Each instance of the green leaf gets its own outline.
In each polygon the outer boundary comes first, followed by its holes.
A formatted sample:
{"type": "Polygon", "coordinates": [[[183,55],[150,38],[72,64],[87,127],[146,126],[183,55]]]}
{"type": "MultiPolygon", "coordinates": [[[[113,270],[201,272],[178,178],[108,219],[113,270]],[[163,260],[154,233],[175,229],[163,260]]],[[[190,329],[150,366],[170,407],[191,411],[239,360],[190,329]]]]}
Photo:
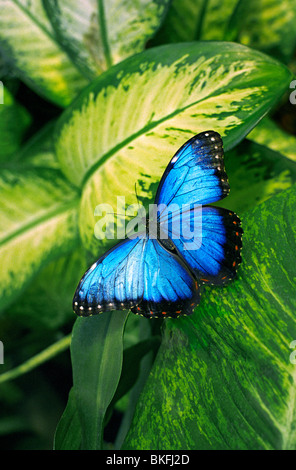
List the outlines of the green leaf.
{"type": "MultiPolygon", "coordinates": [[[[225,207],[236,212],[241,215],[246,210],[250,209],[281,191],[286,189],[293,185],[296,181],[296,162],[289,159],[284,155],[265,146],[257,144],[245,139],[242,143],[225,155],[225,165],[230,185],[231,190],[226,203],[225,199],[214,204],[214,205],[225,207]]],[[[284,145],[280,145],[284,149],[284,145]]]]}
{"type": "Polygon", "coordinates": [[[28,284],[41,267],[51,260],[72,250],[77,243],[78,236],[77,229],[77,213],[78,197],[76,191],[71,187],[58,170],[37,168],[17,171],[1,170],[0,177],[1,206],[0,211],[0,253],[2,267],[0,277],[0,289],[1,309],[5,308],[8,304],[12,302],[28,284]]]}
{"type": "Polygon", "coordinates": [[[154,43],[158,44],[161,43],[200,40],[235,40],[245,16],[245,14],[248,9],[248,4],[242,0],[173,0],[171,7],[162,27],[154,39],[154,43]]]}
{"type": "MultiPolygon", "coordinates": [[[[76,318],[72,311],[72,303],[73,293],[80,279],[87,267],[84,251],[77,238],[75,246],[79,243],[77,249],[55,259],[38,272],[37,276],[33,277],[20,297],[6,308],[6,315],[18,322],[34,329],[47,328],[52,330],[62,326],[67,320],[76,318]]],[[[40,167],[58,168],[58,162],[54,154],[53,141],[53,130],[55,121],[48,123],[27,142],[5,165],[10,167],[12,174],[21,174],[35,167],[33,174],[38,173],[40,167]]],[[[48,172],[51,176],[59,175],[58,181],[62,179],[60,172],[48,172]]],[[[78,207],[78,196],[73,190],[72,195],[78,207]]],[[[69,184],[65,183],[66,192],[71,191],[69,184]]],[[[68,249],[74,248],[74,239],[72,244],[68,249]]]]}
{"type": "MultiPolygon", "coordinates": [[[[128,392],[140,374],[140,368],[143,357],[148,353],[156,351],[159,346],[160,341],[159,337],[149,337],[149,339],[143,340],[138,343],[126,348],[123,353],[123,365],[119,382],[115,393],[106,411],[106,415],[104,421],[105,424],[112,412],[114,405],[124,394],[128,392]]],[[[79,449],[82,441],[81,430],[81,426],[77,408],[74,389],[72,388],[70,391],[67,405],[58,425],[55,436],[55,449],[64,450],[79,449]]],[[[89,377],[85,377],[84,387],[88,387],[89,377]]],[[[123,340],[126,340],[126,333],[123,340]]],[[[83,408],[81,413],[84,413],[83,408]]]]}
{"type": "Polygon", "coordinates": [[[162,27],[154,40],[154,44],[196,40],[221,40],[236,41],[259,50],[287,62],[292,56],[296,46],[296,34],[295,30],[296,12],[296,0],[284,0],[280,2],[273,0],[251,0],[247,2],[243,0],[173,0],[172,6],[162,27]]]}
{"type": "Polygon", "coordinates": [[[59,164],[54,151],[54,146],[53,135],[55,124],[55,120],[48,123],[30,138],[13,157],[11,164],[12,168],[27,167],[45,167],[59,169],[59,164]]]}
{"type": "Polygon", "coordinates": [[[74,251],[58,258],[47,265],[35,276],[20,297],[6,309],[5,314],[19,323],[25,324],[27,328],[53,330],[60,328],[68,322],[75,320],[75,316],[72,310],[72,303],[73,295],[80,279],[88,267],[85,257],[85,254],[82,246],[79,245],[74,251]]]}
{"type": "Polygon", "coordinates": [[[1,4],[0,27],[0,47],[13,62],[18,75],[27,85],[46,98],[61,106],[67,106],[77,94],[88,82],[79,72],[59,45],[46,15],[40,3],[27,0],[2,0],[1,4]]]}
{"type": "Polygon", "coordinates": [[[11,157],[3,162],[1,166],[3,168],[11,169],[13,171],[25,170],[33,167],[40,168],[50,168],[59,170],[60,166],[55,154],[53,134],[54,136],[55,121],[50,121],[28,139],[11,157]]]}
{"type": "Polygon", "coordinates": [[[296,33],[295,29],[296,15],[296,0],[284,0],[280,2],[273,0],[249,0],[248,7],[242,27],[239,34],[238,39],[241,43],[255,48],[261,50],[287,62],[292,56],[296,46],[296,33]]]}
{"type": "MultiPolygon", "coordinates": [[[[4,85],[3,90],[3,105],[0,101],[0,137],[1,135],[0,144],[0,161],[7,161],[12,154],[18,150],[22,142],[23,137],[31,122],[31,117],[25,108],[24,108],[16,102],[14,98],[4,85]]],[[[1,88],[0,90],[0,99],[1,101],[1,88]]]]}
{"type": "Polygon", "coordinates": [[[152,337],[141,341],[134,345],[129,347],[124,350],[123,359],[123,364],[121,377],[115,394],[110,404],[110,408],[112,408],[116,402],[128,392],[132,387],[135,383],[138,378],[140,371],[141,362],[144,356],[149,352],[156,351],[159,346],[160,342],[160,337],[152,337]]]}
{"type": "Polygon", "coordinates": [[[296,271],[296,225],[295,221],[296,185],[258,206],[243,217],[244,238],[243,251],[243,262],[240,268],[238,279],[226,288],[205,288],[200,305],[192,316],[182,319],[167,321],[164,338],[152,370],[137,406],[135,417],[124,447],[128,449],[296,449],[295,364],[290,360],[292,341],[296,339],[295,303],[296,271]]]}
{"type": "Polygon", "coordinates": [[[73,392],[81,426],[82,440],[82,449],[87,450],[102,449],[102,445],[105,414],[116,390],[120,378],[123,353],[123,334],[128,312],[108,312],[101,315],[87,318],[78,318],[74,326],[71,348],[71,352],[73,371],[73,392]]]}
{"type": "Polygon", "coordinates": [[[70,0],[42,0],[60,42],[73,61],[81,70],[83,74],[92,78],[106,70],[112,65],[117,63],[130,56],[144,50],[147,40],[151,38],[159,26],[166,12],[170,0],[127,0],[123,2],[119,0],[90,0],[74,3],[70,0]]]}
{"type": "Polygon", "coordinates": [[[175,43],[180,42],[187,42],[200,39],[199,34],[208,1],[209,0],[173,0],[170,8],[161,28],[156,35],[152,42],[156,44],[163,44],[173,42],[175,43]]]}
{"type": "Polygon", "coordinates": [[[242,0],[211,0],[205,3],[207,3],[205,12],[200,29],[200,39],[207,40],[235,40],[239,30],[249,9],[249,2],[245,2],[242,0]]]}
{"type": "Polygon", "coordinates": [[[75,397],[73,387],[69,394],[67,405],[61,418],[59,422],[55,433],[54,444],[54,450],[79,450],[81,446],[81,442],[82,438],[81,433],[81,427],[77,409],[75,397]]]}
{"type": "MultiPolygon", "coordinates": [[[[141,200],[146,203],[151,200],[163,171],[172,156],[181,145],[194,134],[209,129],[214,129],[222,135],[226,150],[236,145],[256,124],[287,89],[291,78],[290,71],[276,61],[258,52],[233,43],[200,42],[165,46],[148,50],[129,59],[101,75],[62,116],[58,124],[56,142],[57,155],[63,171],[74,184],[83,187],[80,216],[80,232],[85,246],[94,254],[98,255],[98,242],[94,237],[94,228],[97,221],[94,215],[95,207],[102,202],[109,204],[118,213],[122,212],[122,207],[117,208],[116,196],[126,196],[126,205],[136,202],[134,185],[138,180],[137,191],[141,200]]],[[[104,241],[105,247],[110,246],[110,240],[104,241]]]]}
{"type": "Polygon", "coordinates": [[[265,117],[251,132],[248,136],[248,139],[252,140],[286,156],[289,159],[295,162],[296,160],[296,137],[286,132],[276,125],[277,124],[268,117],[265,117]]]}
{"type": "MultiPolygon", "coordinates": [[[[131,424],[137,402],[149,374],[161,341],[161,336],[152,336],[150,331],[147,339],[141,341],[136,345],[127,349],[124,352],[129,354],[124,356],[123,368],[121,378],[122,388],[120,382],[113,400],[115,400],[121,390],[122,393],[127,390],[127,386],[133,382],[133,385],[128,395],[124,395],[125,401],[124,413],[116,437],[114,445],[115,449],[120,449],[131,424]],[[140,358],[140,362],[137,354],[133,354],[138,350],[144,355],[145,353],[141,345],[145,345],[146,342],[152,346],[148,352],[147,350],[145,356],[140,358]],[[133,371],[135,362],[136,362],[136,373],[133,371]]],[[[145,324],[141,322],[141,326],[145,326],[145,324]]]]}

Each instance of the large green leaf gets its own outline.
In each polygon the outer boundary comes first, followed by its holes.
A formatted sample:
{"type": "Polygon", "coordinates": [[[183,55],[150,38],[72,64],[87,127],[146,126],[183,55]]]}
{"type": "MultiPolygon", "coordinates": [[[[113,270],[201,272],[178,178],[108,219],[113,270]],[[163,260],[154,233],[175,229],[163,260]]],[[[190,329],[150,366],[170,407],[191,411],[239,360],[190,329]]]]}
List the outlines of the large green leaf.
{"type": "Polygon", "coordinates": [[[3,88],[3,104],[0,100],[0,161],[7,161],[12,154],[18,150],[20,146],[25,133],[31,122],[31,118],[27,110],[17,103],[5,86],[3,88]]]}
{"type": "MultiPolygon", "coordinates": [[[[39,328],[55,329],[74,317],[71,306],[73,294],[80,278],[87,267],[84,251],[77,238],[78,246],[75,251],[63,255],[65,250],[61,251],[62,256],[46,265],[31,281],[21,296],[6,309],[6,315],[15,320],[21,322],[34,329],[39,328]]],[[[54,122],[50,122],[38,132],[5,164],[11,168],[11,174],[29,174],[33,176],[40,173],[39,167],[58,168],[58,163],[53,151],[53,134],[54,122]]],[[[53,187],[48,186],[50,205],[56,197],[58,201],[58,193],[52,198],[51,193],[56,192],[55,179],[57,175],[57,186],[59,186],[62,180],[60,172],[51,171],[47,174],[53,178],[53,187]]],[[[71,186],[64,182],[64,188],[65,200],[70,200],[71,194],[71,186]]],[[[79,200],[78,194],[72,188],[73,204],[78,206],[79,200]]],[[[26,196],[28,200],[34,196],[34,185],[32,188],[33,194],[29,192],[26,196]]],[[[69,246],[70,250],[74,245],[74,240],[69,246]]],[[[72,235],[77,235],[76,227],[72,235]]],[[[13,191],[10,198],[13,204],[13,191]]],[[[44,183],[41,178],[38,182],[44,183]]],[[[45,174],[43,169],[41,175],[45,174]]]]}
{"type": "Polygon", "coordinates": [[[37,92],[46,98],[61,106],[67,106],[73,99],[79,90],[85,86],[88,82],[79,72],[59,45],[53,31],[40,2],[32,2],[28,0],[1,0],[0,29],[0,47],[14,63],[18,76],[37,92]]]}
{"type": "Polygon", "coordinates": [[[268,117],[265,117],[251,132],[248,136],[248,139],[252,140],[282,154],[292,161],[296,162],[296,138],[292,135],[284,131],[284,130],[277,126],[277,124],[268,117]]]}
{"type": "Polygon", "coordinates": [[[124,0],[88,0],[81,2],[74,2],[70,0],[42,0],[58,37],[65,50],[85,75],[92,78],[106,70],[112,65],[132,55],[142,51],[145,47],[147,41],[155,32],[158,28],[166,11],[169,0],[124,0]]]}
{"type": "Polygon", "coordinates": [[[165,20],[162,26],[156,35],[152,42],[157,44],[162,43],[193,41],[194,40],[199,39],[199,30],[202,24],[203,17],[206,8],[207,0],[173,0],[165,20]]]}
{"type": "Polygon", "coordinates": [[[161,29],[156,36],[154,40],[155,44],[160,43],[199,40],[235,40],[244,20],[249,8],[249,3],[239,0],[173,0],[171,7],[161,29]]]}
{"type": "MultiPolygon", "coordinates": [[[[103,434],[105,414],[116,390],[120,378],[123,353],[123,334],[128,312],[108,312],[102,315],[85,318],[78,318],[74,326],[71,347],[71,353],[73,369],[73,392],[75,403],[74,405],[72,396],[68,405],[74,420],[77,429],[75,406],[78,413],[81,428],[82,448],[86,450],[102,449],[103,434]]],[[[65,434],[60,432],[59,442],[63,442],[65,434]]],[[[68,412],[63,421],[70,418],[68,412]]]]}
{"type": "Polygon", "coordinates": [[[32,280],[20,297],[5,310],[5,314],[19,323],[24,324],[28,327],[34,329],[42,329],[53,330],[61,327],[68,322],[75,320],[75,316],[72,310],[72,303],[73,295],[80,279],[88,267],[85,259],[85,255],[82,247],[78,243],[78,247],[73,251],[53,260],[42,269],[32,280]]]}
{"type": "Polygon", "coordinates": [[[57,427],[54,440],[54,450],[79,450],[81,446],[82,439],[81,426],[75,399],[73,387],[69,393],[67,405],[57,427]]]}
{"type": "Polygon", "coordinates": [[[296,18],[296,0],[284,0],[280,2],[273,0],[251,0],[247,2],[243,0],[173,0],[171,8],[163,25],[154,42],[157,44],[161,43],[196,40],[230,40],[239,42],[270,54],[287,62],[291,57],[296,46],[295,22],[296,18]]]}
{"type": "MultiPolygon", "coordinates": [[[[227,200],[220,201],[214,204],[233,210],[239,214],[266,200],[275,194],[292,186],[296,181],[296,162],[291,160],[279,152],[267,147],[245,139],[244,141],[225,155],[225,164],[231,190],[227,200]]],[[[279,146],[284,150],[284,145],[279,146]]]]}
{"type": "Polygon", "coordinates": [[[2,309],[16,297],[44,264],[58,256],[71,250],[77,243],[78,236],[77,229],[77,213],[78,197],[76,191],[64,178],[58,170],[37,168],[17,171],[1,170],[0,177],[1,204],[0,211],[0,251],[2,267],[0,277],[0,304],[2,309]]]}
{"type": "Polygon", "coordinates": [[[18,170],[31,167],[37,167],[59,169],[59,164],[54,151],[54,143],[53,136],[55,124],[55,121],[51,121],[38,131],[17,150],[9,161],[5,161],[5,167],[18,170]]]}
{"type": "Polygon", "coordinates": [[[249,8],[249,3],[242,0],[210,0],[206,3],[206,7],[199,31],[200,39],[207,40],[235,40],[239,30],[244,20],[249,8]]]}
{"type": "Polygon", "coordinates": [[[247,14],[245,14],[244,21],[238,36],[238,40],[242,43],[253,47],[268,53],[287,62],[292,56],[296,46],[296,33],[295,29],[296,15],[296,0],[284,0],[280,2],[276,0],[249,0],[248,5],[247,14]]]}
{"type": "MultiPolygon", "coordinates": [[[[95,446],[101,445],[100,441],[103,431],[102,420],[105,425],[111,415],[115,403],[133,387],[133,409],[140,390],[149,372],[151,360],[160,343],[160,336],[151,336],[151,332],[147,321],[136,318],[137,324],[149,332],[147,338],[124,349],[123,354],[121,350],[126,342],[126,329],[133,318],[129,317],[126,323],[126,313],[119,312],[114,316],[120,318],[114,322],[111,313],[106,313],[104,317],[90,322],[84,320],[74,329],[78,332],[72,345],[72,359],[76,377],[75,385],[70,391],[66,408],[57,427],[55,438],[55,448],[61,450],[80,449],[82,442],[82,431],[85,436],[83,446],[91,444],[95,446]],[[79,368],[89,357],[93,357],[90,371],[79,368]],[[111,369],[111,363],[107,356],[110,354],[109,347],[115,352],[115,369],[111,369]],[[89,341],[89,334],[97,336],[95,340],[89,341]],[[85,417],[91,412],[92,418],[90,422],[85,417]],[[81,402],[80,407],[76,403],[76,395],[81,402]],[[110,367],[105,368],[104,362],[109,362],[110,367]],[[143,364],[143,356],[149,363],[143,364]],[[88,393],[97,398],[90,399],[88,393]],[[98,378],[97,382],[93,380],[93,375],[98,378]],[[81,355],[81,347],[86,353],[81,355]],[[122,338],[123,328],[125,328],[125,334],[122,338]],[[100,403],[101,411],[97,410],[100,403]],[[87,406],[82,403],[85,399],[87,406]],[[95,331],[91,331],[94,324],[95,331]],[[108,408],[105,406],[110,402],[108,408]],[[122,371],[121,365],[123,360],[122,371]]],[[[125,425],[121,432],[125,435],[125,425]]],[[[132,416],[132,410],[128,413],[132,416]]],[[[129,418],[124,420],[129,422],[129,418]]]]}
{"type": "Polygon", "coordinates": [[[97,221],[94,215],[95,207],[100,203],[107,203],[120,214],[122,208],[116,208],[116,196],[126,196],[127,205],[136,201],[134,184],[138,181],[137,192],[144,202],[151,199],[163,170],[172,156],[181,144],[199,131],[214,129],[222,135],[226,149],[231,148],[249,132],[289,86],[291,75],[288,69],[272,59],[258,52],[233,43],[200,42],[159,47],[141,53],[110,69],[98,78],[63,115],[58,124],[56,149],[62,170],[73,183],[83,187],[80,216],[81,235],[85,244],[94,254],[98,252],[98,242],[94,237],[94,228],[97,221]]]}
{"type": "Polygon", "coordinates": [[[296,185],[246,213],[243,219],[244,237],[243,262],[240,268],[238,279],[226,288],[205,289],[201,303],[192,316],[182,319],[167,321],[163,341],[151,373],[138,403],[134,421],[123,448],[135,449],[296,449],[296,437],[295,366],[290,359],[292,341],[296,339],[295,299],[296,277],[296,226],[295,221],[296,185]]]}

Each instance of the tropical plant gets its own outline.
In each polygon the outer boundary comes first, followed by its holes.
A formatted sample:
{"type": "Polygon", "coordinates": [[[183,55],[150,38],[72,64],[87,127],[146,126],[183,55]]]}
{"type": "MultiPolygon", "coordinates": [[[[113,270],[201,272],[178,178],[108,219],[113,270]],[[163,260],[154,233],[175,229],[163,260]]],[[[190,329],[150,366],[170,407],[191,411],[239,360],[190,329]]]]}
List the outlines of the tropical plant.
{"type": "Polygon", "coordinates": [[[268,0],[244,2],[240,0],[85,0],[79,3],[66,0],[2,0],[0,20],[0,76],[5,91],[0,109],[0,257],[0,337],[4,351],[4,364],[0,365],[1,401],[0,430],[3,448],[107,449],[296,449],[295,362],[291,358],[296,332],[295,310],[296,250],[296,136],[295,106],[288,101],[296,67],[296,0],[268,0]],[[153,201],[161,175],[173,154],[190,137],[209,128],[220,133],[224,142],[225,164],[231,187],[230,196],[218,204],[240,214],[244,230],[242,262],[237,279],[225,288],[205,288],[201,302],[191,317],[150,321],[127,312],[108,312],[88,318],[75,318],[71,300],[78,282],[88,266],[117,241],[95,238],[96,206],[102,202],[116,208],[116,196],[124,196],[126,206],[139,200],[146,206],[153,201]]]}

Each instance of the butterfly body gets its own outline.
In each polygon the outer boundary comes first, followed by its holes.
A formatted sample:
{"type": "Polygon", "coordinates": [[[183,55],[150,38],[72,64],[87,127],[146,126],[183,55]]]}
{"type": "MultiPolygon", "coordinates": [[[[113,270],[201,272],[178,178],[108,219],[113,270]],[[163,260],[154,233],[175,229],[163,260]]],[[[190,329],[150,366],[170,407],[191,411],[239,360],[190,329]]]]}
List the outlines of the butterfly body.
{"type": "Polygon", "coordinates": [[[152,219],[147,218],[145,231],[127,238],[116,245],[104,255],[85,273],[76,290],[73,301],[73,309],[80,316],[88,316],[106,311],[130,309],[134,313],[150,318],[176,317],[191,314],[200,300],[201,284],[223,285],[233,278],[241,261],[240,255],[242,230],[238,216],[234,212],[208,205],[225,197],[229,192],[229,186],[224,166],[222,138],[215,131],[206,131],[195,136],[183,145],[173,157],[162,177],[155,199],[155,205],[160,208],[152,219]],[[190,240],[177,228],[181,221],[188,234],[196,221],[201,230],[193,231],[194,235],[190,240]]]}

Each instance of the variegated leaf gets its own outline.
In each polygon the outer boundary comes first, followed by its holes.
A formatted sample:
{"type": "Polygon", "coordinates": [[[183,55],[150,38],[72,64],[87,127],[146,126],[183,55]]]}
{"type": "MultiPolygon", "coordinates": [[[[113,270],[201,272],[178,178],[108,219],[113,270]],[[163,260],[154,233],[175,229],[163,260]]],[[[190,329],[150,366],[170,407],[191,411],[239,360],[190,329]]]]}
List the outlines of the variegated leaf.
{"type": "Polygon", "coordinates": [[[56,257],[73,249],[77,243],[78,236],[77,229],[77,212],[78,198],[76,192],[57,170],[37,168],[17,171],[1,170],[0,177],[1,202],[0,215],[0,254],[2,267],[0,277],[0,304],[2,309],[12,302],[30,281],[43,265],[56,257]]]}
{"type": "Polygon", "coordinates": [[[249,140],[245,139],[242,143],[225,155],[225,162],[231,190],[226,202],[225,199],[214,204],[216,205],[229,208],[241,215],[244,211],[248,210],[265,201],[274,195],[290,187],[296,183],[296,162],[289,159],[283,154],[264,145],[258,144],[249,140]]]}
{"type": "Polygon", "coordinates": [[[20,78],[37,92],[46,98],[61,106],[67,106],[76,95],[88,82],[81,74],[59,45],[53,31],[40,2],[32,2],[28,0],[1,0],[0,31],[0,47],[11,59],[20,78]]]}
{"type": "Polygon", "coordinates": [[[244,18],[244,12],[248,9],[248,4],[241,0],[173,0],[171,7],[161,29],[157,34],[154,41],[156,44],[161,43],[185,41],[200,40],[235,40],[239,29],[244,18]]]}
{"type": "Polygon", "coordinates": [[[11,157],[19,148],[21,145],[23,137],[31,122],[31,117],[27,110],[17,103],[12,95],[4,85],[2,91],[0,87],[0,161],[7,162],[11,157]],[[3,104],[1,101],[1,92],[3,92],[3,104]]]}
{"type": "Polygon", "coordinates": [[[248,138],[273,150],[280,153],[288,158],[294,162],[296,162],[296,137],[286,132],[282,129],[273,121],[267,116],[254,128],[248,136],[248,138]]]}
{"type": "Polygon", "coordinates": [[[296,0],[284,0],[280,2],[273,0],[251,0],[247,2],[243,0],[173,0],[172,6],[162,27],[155,39],[154,44],[200,39],[199,40],[229,40],[239,42],[270,54],[286,62],[290,59],[296,46],[295,22],[296,18],[296,0]]]}
{"type": "Polygon", "coordinates": [[[295,29],[296,15],[296,0],[284,0],[280,2],[276,0],[250,0],[248,3],[248,10],[242,27],[238,36],[238,40],[243,44],[250,46],[263,51],[281,59],[287,62],[291,58],[296,46],[296,33],[295,29]]]}
{"type": "Polygon", "coordinates": [[[166,12],[169,0],[125,0],[85,0],[81,2],[74,2],[70,0],[42,0],[51,22],[61,43],[71,58],[90,79],[101,73],[114,64],[129,56],[142,51],[145,47],[147,41],[157,30],[166,12]]]}
{"type": "Polygon", "coordinates": [[[160,350],[137,406],[132,425],[123,449],[155,449],[170,450],[175,449],[271,450],[296,449],[296,417],[295,386],[296,379],[295,356],[296,323],[295,316],[296,261],[295,256],[296,230],[295,217],[296,185],[244,214],[243,218],[244,236],[243,260],[237,280],[226,288],[206,289],[199,306],[191,317],[168,321],[160,350]]]}
{"type": "MultiPolygon", "coordinates": [[[[99,243],[94,236],[94,228],[97,220],[94,215],[95,207],[101,203],[109,203],[116,213],[122,212],[122,207],[117,207],[117,196],[126,196],[126,204],[136,203],[135,182],[139,197],[144,203],[151,202],[163,170],[177,149],[194,134],[209,129],[214,129],[222,135],[226,150],[232,147],[248,133],[289,86],[291,75],[286,68],[271,58],[237,44],[227,43],[204,42],[198,43],[186,43],[152,49],[127,60],[119,66],[115,66],[96,80],[81,96],[74,106],[65,112],[58,124],[56,142],[57,154],[63,171],[72,182],[83,188],[80,215],[80,231],[85,244],[92,252],[97,254],[99,243]]],[[[106,240],[106,246],[111,244],[113,240],[106,240]]]]}

